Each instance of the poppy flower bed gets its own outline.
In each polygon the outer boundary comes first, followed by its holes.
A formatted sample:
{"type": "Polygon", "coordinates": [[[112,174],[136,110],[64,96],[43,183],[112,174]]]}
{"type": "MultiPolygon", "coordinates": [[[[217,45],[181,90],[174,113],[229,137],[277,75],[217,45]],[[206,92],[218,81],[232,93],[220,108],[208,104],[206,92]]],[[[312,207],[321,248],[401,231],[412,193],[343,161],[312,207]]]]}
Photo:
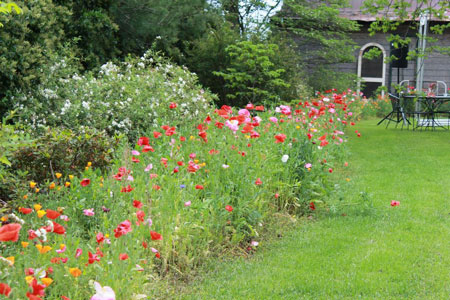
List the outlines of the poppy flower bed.
{"type": "MultiPolygon", "coordinates": [[[[353,94],[349,93],[321,95],[316,101],[302,101],[293,107],[282,105],[272,111],[250,104],[241,110],[224,106],[205,115],[203,121],[186,128],[164,125],[139,138],[133,148],[126,149],[122,159],[113,164],[111,174],[104,174],[89,163],[80,178],[58,173],[57,179],[43,186],[31,181],[25,196],[28,205],[2,217],[3,224],[0,228],[1,254],[0,294],[15,299],[147,299],[153,295],[148,285],[157,277],[171,273],[181,277],[201,265],[205,258],[235,247],[256,249],[267,217],[280,210],[300,215],[320,208],[320,190],[331,189],[326,183],[336,165],[340,164],[345,140],[343,128],[351,123],[353,94]]],[[[177,110],[176,103],[171,103],[172,108],[177,110]]]]}

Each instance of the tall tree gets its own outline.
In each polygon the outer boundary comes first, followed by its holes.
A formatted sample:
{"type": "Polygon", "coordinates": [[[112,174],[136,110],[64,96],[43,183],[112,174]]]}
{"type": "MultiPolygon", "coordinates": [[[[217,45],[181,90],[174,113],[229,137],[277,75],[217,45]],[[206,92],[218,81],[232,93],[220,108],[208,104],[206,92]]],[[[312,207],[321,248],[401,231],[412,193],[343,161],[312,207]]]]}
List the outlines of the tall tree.
{"type": "Polygon", "coordinates": [[[285,0],[281,11],[276,14],[272,19],[274,31],[288,33],[296,42],[302,60],[309,74],[308,78],[311,86],[319,90],[324,88],[323,83],[329,84],[338,76],[342,78],[343,74],[336,74],[332,66],[337,63],[354,61],[353,53],[355,48],[355,44],[350,38],[348,34],[354,31],[358,31],[359,27],[357,23],[339,16],[340,12],[339,9],[343,7],[347,4],[347,0],[330,0],[326,1],[310,0],[285,0]]]}

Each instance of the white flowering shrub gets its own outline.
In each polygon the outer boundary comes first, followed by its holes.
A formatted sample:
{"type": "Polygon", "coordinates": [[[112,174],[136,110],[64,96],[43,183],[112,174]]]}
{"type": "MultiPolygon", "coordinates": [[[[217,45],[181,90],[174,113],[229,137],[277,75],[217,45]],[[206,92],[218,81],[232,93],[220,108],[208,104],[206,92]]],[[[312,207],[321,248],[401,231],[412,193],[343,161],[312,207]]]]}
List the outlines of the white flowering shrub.
{"type": "MultiPolygon", "coordinates": [[[[98,73],[88,73],[84,75],[73,73],[69,76],[55,78],[47,80],[45,84],[39,86],[32,92],[27,95],[15,95],[15,108],[20,116],[20,121],[29,125],[36,129],[59,126],[70,128],[76,128],[80,126],[87,126],[106,131],[110,135],[126,134],[130,139],[143,133],[148,132],[161,125],[182,126],[203,114],[212,105],[213,95],[205,91],[198,85],[196,75],[190,72],[185,68],[178,66],[148,50],[141,58],[131,58],[124,62],[116,64],[109,62],[101,67],[98,73]]],[[[49,69],[50,77],[63,73],[57,69],[65,68],[65,64],[59,63],[49,69]]]]}

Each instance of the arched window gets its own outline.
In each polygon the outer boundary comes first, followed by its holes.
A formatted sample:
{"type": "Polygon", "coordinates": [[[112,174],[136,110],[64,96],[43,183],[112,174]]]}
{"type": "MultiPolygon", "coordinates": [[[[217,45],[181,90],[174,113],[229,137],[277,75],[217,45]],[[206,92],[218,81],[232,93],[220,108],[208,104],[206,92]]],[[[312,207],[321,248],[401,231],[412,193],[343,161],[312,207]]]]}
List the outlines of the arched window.
{"type": "Polygon", "coordinates": [[[385,86],[386,64],[385,65],[386,52],[384,48],[380,44],[374,43],[368,43],[362,47],[359,53],[358,60],[358,77],[362,78],[363,84],[363,89],[360,85],[358,88],[367,97],[371,97],[377,89],[381,86],[385,86]],[[383,54],[371,59],[364,58],[364,54],[374,48],[378,48],[383,54]]]}

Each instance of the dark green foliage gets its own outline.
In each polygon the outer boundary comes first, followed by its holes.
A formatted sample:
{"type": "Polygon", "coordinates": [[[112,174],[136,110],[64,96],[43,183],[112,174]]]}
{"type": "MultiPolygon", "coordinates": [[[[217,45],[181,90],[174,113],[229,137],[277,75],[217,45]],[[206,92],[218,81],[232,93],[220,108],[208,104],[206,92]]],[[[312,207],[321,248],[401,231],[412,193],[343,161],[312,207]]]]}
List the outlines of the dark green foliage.
{"type": "Polygon", "coordinates": [[[206,31],[208,22],[211,21],[211,16],[207,9],[208,7],[207,1],[203,0],[184,1],[180,0],[130,0],[126,1],[117,1],[113,3],[110,9],[112,17],[119,27],[119,49],[124,53],[132,53],[141,55],[154,44],[157,50],[161,50],[177,61],[180,61],[184,55],[186,43],[201,37],[206,31]]]}
{"type": "Polygon", "coordinates": [[[45,75],[39,70],[48,63],[51,56],[58,48],[62,46],[65,40],[64,26],[69,21],[70,11],[65,7],[56,5],[50,0],[39,0],[37,1],[16,1],[23,11],[21,15],[0,15],[0,21],[4,26],[0,31],[0,100],[0,115],[4,115],[7,110],[11,108],[12,104],[10,98],[2,98],[15,89],[29,89],[40,82],[45,75]]]}

